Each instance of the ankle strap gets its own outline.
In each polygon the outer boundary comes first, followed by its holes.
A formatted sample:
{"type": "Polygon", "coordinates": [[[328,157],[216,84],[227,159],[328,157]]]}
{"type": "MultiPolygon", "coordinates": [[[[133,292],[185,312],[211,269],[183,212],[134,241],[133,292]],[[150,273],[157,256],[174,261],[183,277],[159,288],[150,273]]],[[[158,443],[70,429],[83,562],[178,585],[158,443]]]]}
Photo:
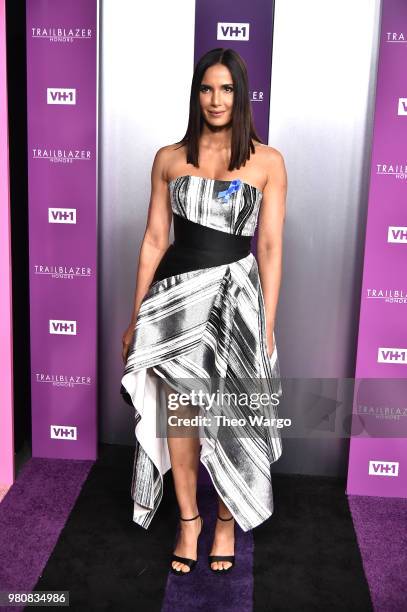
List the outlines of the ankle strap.
{"type": "Polygon", "coordinates": [[[194,520],[200,516],[199,512],[195,517],[186,519],[187,518],[178,517],[181,519],[179,520],[186,521],[190,521],[194,520]]]}
{"type": "Polygon", "coordinates": [[[233,515],[231,517],[227,518],[223,518],[218,515],[218,516],[216,517],[222,521],[228,521],[233,519],[234,518],[233,515]]]}

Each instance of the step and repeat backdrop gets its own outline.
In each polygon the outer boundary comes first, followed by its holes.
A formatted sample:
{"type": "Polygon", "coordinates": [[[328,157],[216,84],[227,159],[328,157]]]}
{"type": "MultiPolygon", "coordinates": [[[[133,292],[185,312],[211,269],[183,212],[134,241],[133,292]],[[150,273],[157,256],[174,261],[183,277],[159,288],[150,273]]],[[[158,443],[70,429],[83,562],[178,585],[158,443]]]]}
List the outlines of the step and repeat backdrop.
{"type": "MultiPolygon", "coordinates": [[[[98,0],[26,0],[27,76],[31,364],[33,457],[96,459],[97,453],[98,414],[97,409],[97,255],[98,233],[97,194],[98,176],[98,0]]],[[[405,75],[407,47],[407,6],[403,0],[387,0],[383,3],[365,251],[347,493],[406,497],[407,491],[406,399],[407,395],[407,289],[405,285],[407,262],[406,162],[407,106],[405,75]]],[[[274,3],[267,0],[235,1],[196,0],[194,62],[209,49],[222,46],[235,48],[246,60],[250,77],[249,87],[255,123],[264,142],[268,141],[274,3]]],[[[11,287],[8,279],[9,218],[7,158],[1,156],[1,187],[2,285],[8,293],[1,310],[2,350],[4,333],[10,338],[11,287]]],[[[11,416],[11,394],[2,396],[1,460],[3,464],[5,448],[10,456],[11,417],[4,427],[6,410],[11,416]]],[[[4,3],[0,1],[0,86],[6,100],[4,21],[4,3]]],[[[0,106],[2,150],[6,145],[7,107],[0,106]]],[[[4,353],[11,369],[11,342],[4,353]]]]}
{"type": "Polygon", "coordinates": [[[384,0],[382,7],[381,26],[368,209],[358,342],[356,374],[348,474],[347,493],[354,494],[399,497],[407,497],[407,254],[407,99],[406,76],[407,52],[407,3],[403,0],[384,0]]]}
{"type": "Polygon", "coordinates": [[[28,151],[30,303],[32,402],[32,452],[35,457],[95,459],[97,455],[97,163],[98,0],[53,0],[43,2],[28,0],[26,4],[28,151]]]}

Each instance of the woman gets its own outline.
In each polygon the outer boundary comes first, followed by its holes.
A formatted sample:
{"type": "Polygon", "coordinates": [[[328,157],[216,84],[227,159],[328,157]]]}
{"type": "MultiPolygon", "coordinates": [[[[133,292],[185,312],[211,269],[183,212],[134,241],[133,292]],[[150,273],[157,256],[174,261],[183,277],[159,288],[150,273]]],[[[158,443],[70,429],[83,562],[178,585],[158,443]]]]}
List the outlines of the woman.
{"type": "Polygon", "coordinates": [[[208,565],[213,571],[225,573],[234,567],[234,519],[245,532],[266,520],[273,512],[270,465],[281,456],[282,447],[279,429],[274,425],[253,425],[247,417],[259,412],[259,408],[208,400],[177,407],[177,415],[183,417],[170,425],[175,393],[190,393],[199,384],[213,392],[215,379],[222,380],[222,391],[245,393],[261,382],[274,398],[263,411],[263,416],[276,417],[275,401],[281,394],[277,353],[273,331],[281,277],[282,241],[287,183],[284,161],[280,152],[261,143],[252,122],[246,65],[234,50],[217,48],[206,53],[195,67],[191,90],[189,124],[183,140],[173,145],[164,146],[156,153],[152,169],[152,189],[146,229],[140,252],[133,312],[130,324],[124,334],[122,355],[125,366],[121,389],[124,398],[135,408],[136,442],[132,486],[134,505],[133,520],[147,529],[162,498],[164,473],[171,467],[181,519],[179,536],[170,567],[178,575],[189,573],[197,563],[197,543],[203,522],[198,511],[196,496],[199,460],[207,469],[219,497],[218,518],[208,565]],[[209,415],[211,424],[184,422],[184,417],[209,415]],[[258,219],[257,262],[250,248],[258,219]],[[169,234],[172,218],[174,222],[175,242],[169,246],[169,234]],[[225,417],[239,417],[238,427],[231,427],[225,417]]]}

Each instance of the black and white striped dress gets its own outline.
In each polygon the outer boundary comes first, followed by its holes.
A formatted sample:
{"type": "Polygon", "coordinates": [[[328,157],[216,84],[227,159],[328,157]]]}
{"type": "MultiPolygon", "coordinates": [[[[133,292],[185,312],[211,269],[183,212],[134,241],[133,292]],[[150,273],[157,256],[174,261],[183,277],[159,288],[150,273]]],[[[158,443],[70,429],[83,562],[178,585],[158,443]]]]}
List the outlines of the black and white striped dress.
{"type": "Polygon", "coordinates": [[[206,467],[215,488],[244,531],[255,528],[274,512],[270,467],[282,454],[281,430],[272,419],[278,419],[277,405],[282,393],[276,344],[270,357],[267,352],[264,302],[257,262],[250,249],[263,195],[259,189],[239,179],[229,181],[186,175],[178,177],[169,183],[175,239],[158,266],[152,283],[141,304],[121,383],[121,394],[135,409],[135,450],[131,495],[134,502],[133,520],[147,529],[163,496],[163,476],[171,467],[166,434],[166,397],[161,384],[164,378],[176,391],[214,394],[212,404],[201,395],[200,410],[210,424],[200,425],[201,461],[206,467]],[[239,398],[239,401],[221,401],[225,397],[239,398]],[[263,393],[263,406],[255,402],[263,393]]]}

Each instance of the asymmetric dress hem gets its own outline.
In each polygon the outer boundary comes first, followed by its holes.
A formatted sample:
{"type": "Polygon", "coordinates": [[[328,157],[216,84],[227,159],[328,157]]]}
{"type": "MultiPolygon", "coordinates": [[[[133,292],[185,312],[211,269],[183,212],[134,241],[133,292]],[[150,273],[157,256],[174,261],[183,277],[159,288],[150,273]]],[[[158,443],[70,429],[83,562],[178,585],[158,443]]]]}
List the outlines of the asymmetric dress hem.
{"type": "MultiPolygon", "coordinates": [[[[276,342],[271,356],[267,352],[264,302],[256,258],[247,249],[247,242],[254,233],[262,195],[260,190],[242,181],[223,181],[192,176],[182,176],[169,183],[175,230],[175,242],[164,257],[153,281],[141,304],[122,380],[122,393],[135,410],[135,448],[131,494],[134,504],[133,521],[148,529],[163,496],[163,476],[171,467],[167,438],[163,435],[157,436],[157,422],[166,418],[166,397],[162,382],[175,389],[190,390],[200,381],[205,389],[212,391],[215,380],[220,380],[223,391],[234,395],[258,391],[259,387],[280,399],[282,393],[276,342]]],[[[212,428],[200,427],[200,461],[205,467],[217,492],[244,532],[254,528],[271,516],[273,507],[270,465],[282,455],[281,432],[275,424],[264,426],[249,424],[236,427],[219,426],[212,428]]],[[[214,401],[211,414],[215,418],[234,418],[248,421],[256,410],[250,406],[227,406],[214,401]]],[[[271,402],[264,410],[265,416],[278,420],[277,407],[271,402]]]]}

